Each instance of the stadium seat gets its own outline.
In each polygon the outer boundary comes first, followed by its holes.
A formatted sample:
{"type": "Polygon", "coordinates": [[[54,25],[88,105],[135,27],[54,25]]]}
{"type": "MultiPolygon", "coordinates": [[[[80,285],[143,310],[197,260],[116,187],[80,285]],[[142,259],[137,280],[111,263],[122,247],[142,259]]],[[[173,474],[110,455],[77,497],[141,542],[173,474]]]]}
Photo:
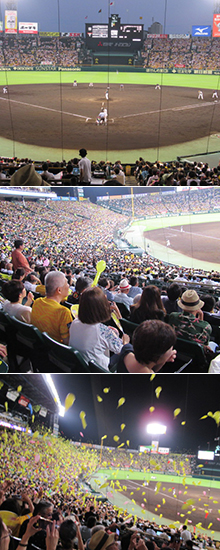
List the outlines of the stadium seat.
{"type": "Polygon", "coordinates": [[[127,319],[122,318],[121,320],[120,318],[120,323],[125,333],[129,335],[130,337],[131,338],[134,331],[138,326],[139,325],[132,322],[127,319]]]}
{"type": "MultiPolygon", "coordinates": [[[[177,338],[175,348],[177,351],[177,362],[173,363],[174,367],[178,361],[182,361],[182,366],[187,363],[188,372],[194,373],[195,372],[200,373],[207,372],[209,364],[209,360],[206,358],[203,345],[192,341],[179,338],[177,338]]],[[[186,371],[186,365],[185,367],[185,373],[186,371]]]]}
{"type": "Polygon", "coordinates": [[[15,335],[15,330],[12,323],[11,318],[8,314],[3,312],[4,311],[0,311],[0,341],[1,343],[6,345],[7,346],[7,350],[8,362],[10,369],[14,370],[15,373],[17,371],[19,367],[17,359],[16,354],[14,343],[15,335]]]}
{"type": "Polygon", "coordinates": [[[130,316],[130,311],[126,306],[124,303],[116,302],[116,304],[123,318],[128,319],[130,316]]]}
{"type": "Polygon", "coordinates": [[[214,337],[214,341],[219,345],[220,345],[220,316],[216,315],[213,315],[207,312],[204,312],[204,320],[208,322],[212,327],[212,337],[214,337]]]}
{"type": "Polygon", "coordinates": [[[25,323],[19,320],[14,317],[10,317],[14,328],[14,340],[13,344],[17,355],[21,356],[23,358],[22,362],[19,366],[20,372],[25,361],[28,365],[28,360],[30,363],[30,368],[35,372],[47,372],[48,366],[48,361],[46,349],[42,335],[40,331],[34,326],[30,324],[25,323]]]}
{"type": "Polygon", "coordinates": [[[88,363],[86,362],[79,351],[70,346],[67,346],[56,341],[52,338],[44,331],[42,335],[47,349],[47,353],[49,361],[49,367],[55,372],[82,373],[109,373],[107,371],[92,361],[88,363]],[[55,366],[56,370],[53,370],[55,366]]]}
{"type": "Polygon", "coordinates": [[[9,369],[9,366],[2,360],[0,360],[0,371],[1,375],[3,373],[8,373],[9,369]]]}

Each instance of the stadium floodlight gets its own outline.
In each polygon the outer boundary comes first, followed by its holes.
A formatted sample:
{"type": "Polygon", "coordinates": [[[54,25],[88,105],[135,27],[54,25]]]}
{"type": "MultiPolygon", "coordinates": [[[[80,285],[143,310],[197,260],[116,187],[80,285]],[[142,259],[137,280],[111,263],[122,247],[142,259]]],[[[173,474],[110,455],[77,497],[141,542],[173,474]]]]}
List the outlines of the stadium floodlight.
{"type": "Polygon", "coordinates": [[[63,417],[64,417],[65,411],[65,407],[61,405],[60,399],[57,391],[53,381],[50,374],[46,373],[42,373],[42,375],[53,397],[58,407],[58,414],[63,417]]]}
{"type": "Polygon", "coordinates": [[[150,423],[152,424],[148,424],[146,428],[147,433],[154,435],[166,434],[167,426],[163,425],[159,423],[150,423]]]}

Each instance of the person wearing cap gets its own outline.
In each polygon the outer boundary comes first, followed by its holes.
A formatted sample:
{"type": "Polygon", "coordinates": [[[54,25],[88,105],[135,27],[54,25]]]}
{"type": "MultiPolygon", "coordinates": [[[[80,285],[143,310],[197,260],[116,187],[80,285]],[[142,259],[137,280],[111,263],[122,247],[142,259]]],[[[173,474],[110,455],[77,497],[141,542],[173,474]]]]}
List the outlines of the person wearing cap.
{"type": "Polygon", "coordinates": [[[123,303],[130,311],[130,306],[133,305],[133,298],[128,296],[129,291],[131,287],[131,286],[129,283],[128,279],[125,278],[121,280],[119,286],[119,291],[115,293],[114,300],[117,303],[123,303]]]}
{"type": "Polygon", "coordinates": [[[115,534],[107,534],[104,530],[100,530],[93,534],[89,542],[88,547],[89,550],[104,550],[107,548],[110,550],[118,550],[118,546],[115,538],[115,534]]]}
{"type": "Polygon", "coordinates": [[[174,329],[178,337],[189,340],[192,340],[205,346],[209,345],[212,329],[211,325],[207,322],[203,320],[203,311],[200,309],[203,307],[204,303],[199,297],[196,291],[191,289],[185,291],[177,302],[182,311],[180,312],[174,312],[169,315],[169,323],[174,329]]]}
{"type": "Polygon", "coordinates": [[[34,164],[26,164],[15,171],[11,178],[10,182],[10,186],[24,186],[29,187],[33,186],[37,186],[41,187],[50,185],[45,181],[44,182],[41,176],[41,175],[37,173],[33,165],[34,164]]]}

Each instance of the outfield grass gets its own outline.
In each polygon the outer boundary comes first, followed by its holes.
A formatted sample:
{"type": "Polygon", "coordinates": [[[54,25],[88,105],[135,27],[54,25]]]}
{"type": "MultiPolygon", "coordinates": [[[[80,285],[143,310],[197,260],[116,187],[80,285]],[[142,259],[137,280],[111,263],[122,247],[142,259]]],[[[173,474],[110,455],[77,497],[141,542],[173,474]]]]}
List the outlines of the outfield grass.
{"type": "Polygon", "coordinates": [[[131,469],[127,470],[119,469],[115,470],[111,469],[100,469],[99,474],[104,476],[111,480],[111,479],[126,480],[124,479],[140,480],[138,481],[144,480],[149,481],[152,479],[156,482],[160,482],[168,483],[177,482],[178,484],[182,484],[184,480],[185,485],[193,485],[198,484],[202,487],[210,487],[210,482],[213,488],[220,489],[220,480],[211,480],[194,478],[191,476],[186,476],[167,474],[163,474],[156,472],[147,472],[132,470],[131,469]]]}
{"type": "Polygon", "coordinates": [[[46,71],[2,71],[0,74],[0,86],[7,85],[32,84],[61,83],[72,83],[75,79],[80,83],[105,83],[144,84],[155,85],[161,83],[166,86],[170,86],[187,87],[200,89],[218,89],[219,75],[166,74],[160,73],[140,73],[136,72],[122,73],[111,72],[79,71],[62,72],[46,71]]]}

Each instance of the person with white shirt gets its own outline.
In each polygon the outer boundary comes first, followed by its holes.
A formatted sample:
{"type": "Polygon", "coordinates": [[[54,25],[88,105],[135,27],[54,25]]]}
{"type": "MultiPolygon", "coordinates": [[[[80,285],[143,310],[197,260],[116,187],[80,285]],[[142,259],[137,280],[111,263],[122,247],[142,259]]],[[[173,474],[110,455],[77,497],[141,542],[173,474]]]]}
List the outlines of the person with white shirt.
{"type": "Polygon", "coordinates": [[[186,545],[186,541],[191,540],[191,532],[187,530],[187,526],[185,525],[183,525],[181,536],[182,541],[184,546],[186,545]]]}

